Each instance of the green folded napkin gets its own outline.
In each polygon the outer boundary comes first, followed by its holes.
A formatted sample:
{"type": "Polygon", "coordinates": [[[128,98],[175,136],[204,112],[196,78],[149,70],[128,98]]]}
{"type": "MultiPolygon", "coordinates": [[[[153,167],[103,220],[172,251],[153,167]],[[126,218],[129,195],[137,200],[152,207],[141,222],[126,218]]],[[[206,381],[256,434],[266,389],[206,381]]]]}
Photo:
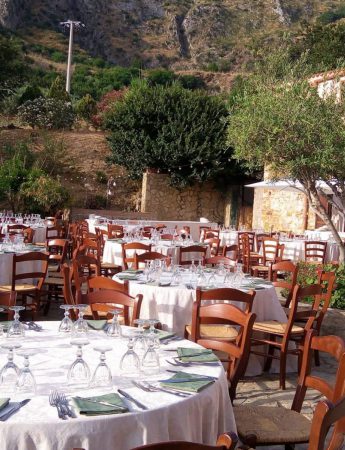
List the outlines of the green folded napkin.
{"type": "Polygon", "coordinates": [[[108,238],[107,241],[111,242],[115,242],[121,244],[125,243],[125,241],[121,239],[117,238],[108,238]]]}
{"type": "MultiPolygon", "coordinates": [[[[155,329],[155,334],[158,338],[160,340],[164,340],[172,337],[175,336],[176,333],[162,330],[155,329]]],[[[148,330],[145,330],[145,331],[148,335],[150,332],[149,328],[148,330]]]]}
{"type": "Polygon", "coordinates": [[[105,327],[107,323],[107,320],[87,320],[88,325],[91,329],[98,330],[103,330],[105,327]]]}
{"type": "Polygon", "coordinates": [[[80,414],[88,416],[104,415],[115,414],[119,414],[124,413],[129,411],[119,395],[115,393],[112,393],[103,395],[83,398],[72,398],[73,401],[79,413],[80,414]],[[99,403],[95,403],[94,401],[110,403],[114,406],[110,406],[99,403]]]}
{"type": "Polygon", "coordinates": [[[191,374],[182,372],[178,372],[171,377],[170,380],[178,380],[179,378],[184,380],[189,379],[191,381],[175,382],[169,383],[169,381],[163,382],[160,383],[162,387],[166,387],[170,389],[174,389],[180,391],[184,391],[196,393],[204,389],[209,385],[214,383],[214,380],[210,379],[209,380],[193,381],[193,379],[199,379],[203,375],[191,374]]]}
{"type": "Polygon", "coordinates": [[[121,272],[116,275],[119,279],[124,280],[137,280],[138,277],[139,276],[133,273],[127,273],[121,272]]]}
{"type": "Polygon", "coordinates": [[[7,406],[10,400],[10,398],[0,398],[0,411],[5,407],[7,406]]]}
{"type": "Polygon", "coordinates": [[[179,359],[183,362],[212,362],[219,361],[218,357],[209,349],[195,348],[184,348],[179,347],[177,350],[178,355],[179,359]]]}

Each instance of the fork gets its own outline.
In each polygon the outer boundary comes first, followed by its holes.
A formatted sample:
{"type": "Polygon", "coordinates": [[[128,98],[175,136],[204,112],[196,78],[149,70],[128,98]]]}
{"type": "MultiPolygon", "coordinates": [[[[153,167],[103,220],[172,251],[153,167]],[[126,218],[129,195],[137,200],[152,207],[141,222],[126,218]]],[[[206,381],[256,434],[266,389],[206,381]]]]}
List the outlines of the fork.
{"type": "Polygon", "coordinates": [[[51,406],[56,407],[58,414],[59,418],[65,420],[66,420],[66,418],[62,411],[61,406],[58,400],[57,393],[58,395],[57,391],[52,391],[49,396],[49,402],[51,406]]]}
{"type": "Polygon", "coordinates": [[[72,411],[69,405],[69,402],[64,392],[57,392],[58,401],[63,409],[64,409],[67,415],[72,418],[75,418],[75,416],[72,411]]]}
{"type": "Polygon", "coordinates": [[[139,388],[147,392],[160,392],[158,391],[169,393],[175,395],[179,397],[183,397],[185,398],[190,396],[194,394],[171,390],[166,388],[160,387],[155,386],[147,382],[139,382],[133,381],[133,384],[139,388]]]}

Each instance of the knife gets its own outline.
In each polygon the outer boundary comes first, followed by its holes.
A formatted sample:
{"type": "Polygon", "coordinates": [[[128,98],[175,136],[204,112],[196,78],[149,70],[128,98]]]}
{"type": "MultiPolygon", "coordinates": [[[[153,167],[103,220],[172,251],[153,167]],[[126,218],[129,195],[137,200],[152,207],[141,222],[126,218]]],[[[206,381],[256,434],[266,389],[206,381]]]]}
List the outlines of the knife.
{"type": "Polygon", "coordinates": [[[31,399],[26,399],[16,404],[9,410],[9,411],[2,416],[0,417],[0,421],[6,421],[8,418],[22,407],[26,405],[31,399]]]}
{"type": "Polygon", "coordinates": [[[125,391],[121,390],[123,389],[117,389],[118,393],[122,395],[130,401],[137,405],[140,408],[144,410],[148,410],[149,408],[144,405],[134,398],[129,394],[125,391]]]}

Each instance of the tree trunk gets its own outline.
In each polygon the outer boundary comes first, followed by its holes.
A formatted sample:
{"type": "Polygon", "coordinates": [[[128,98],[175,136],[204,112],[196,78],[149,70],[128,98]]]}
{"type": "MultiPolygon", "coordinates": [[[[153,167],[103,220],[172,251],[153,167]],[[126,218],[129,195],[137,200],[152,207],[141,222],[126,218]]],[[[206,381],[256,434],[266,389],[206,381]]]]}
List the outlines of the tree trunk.
{"type": "Polygon", "coordinates": [[[339,262],[342,263],[345,261],[345,247],[343,242],[332,220],[328,215],[327,212],[321,202],[317,190],[313,187],[305,186],[306,191],[312,208],[316,214],[318,214],[325,223],[329,228],[338,247],[339,251],[339,262]]]}

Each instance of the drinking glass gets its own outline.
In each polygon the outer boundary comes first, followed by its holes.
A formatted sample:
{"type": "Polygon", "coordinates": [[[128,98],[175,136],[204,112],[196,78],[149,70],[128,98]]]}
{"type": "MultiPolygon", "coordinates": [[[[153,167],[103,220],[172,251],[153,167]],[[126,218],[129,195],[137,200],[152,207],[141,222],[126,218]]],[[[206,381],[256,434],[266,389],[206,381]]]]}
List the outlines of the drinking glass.
{"type": "Polygon", "coordinates": [[[0,387],[2,387],[9,391],[14,389],[16,385],[19,373],[19,369],[17,365],[13,361],[14,354],[14,350],[21,347],[21,344],[17,342],[8,342],[0,346],[8,351],[7,358],[7,363],[3,367],[0,372],[0,387]]]}
{"type": "Polygon", "coordinates": [[[23,325],[20,322],[19,317],[20,319],[19,311],[23,310],[26,308],[23,306],[13,306],[9,307],[9,309],[15,312],[13,321],[8,329],[7,333],[7,337],[10,338],[16,338],[23,337],[25,334],[23,325]]]}
{"type": "Polygon", "coordinates": [[[88,306],[89,305],[83,304],[79,304],[75,306],[78,310],[79,311],[77,320],[74,324],[74,333],[75,335],[79,335],[83,334],[87,335],[89,329],[87,321],[83,318],[83,315],[88,306]]]}
{"type": "MultiPolygon", "coordinates": [[[[0,336],[1,338],[4,334],[4,328],[2,324],[0,322],[0,336]]],[[[4,308],[0,308],[0,313],[4,311],[4,308]]]]}
{"type": "Polygon", "coordinates": [[[160,370],[160,367],[159,356],[155,349],[155,344],[153,336],[149,336],[147,340],[148,342],[148,347],[143,357],[142,362],[142,370],[145,374],[149,375],[158,374],[160,370]]]}
{"type": "Polygon", "coordinates": [[[127,345],[128,349],[122,357],[120,363],[120,369],[122,373],[127,376],[135,376],[139,373],[140,369],[140,360],[138,354],[134,350],[134,344],[135,336],[129,336],[128,344],[127,345]]]}
{"type": "Polygon", "coordinates": [[[119,309],[115,309],[109,311],[112,315],[113,313],[113,318],[112,322],[108,327],[107,331],[107,335],[111,337],[121,337],[122,332],[121,331],[121,326],[118,320],[119,313],[120,315],[122,311],[119,309]]]}
{"type": "Polygon", "coordinates": [[[88,345],[89,343],[88,339],[82,338],[76,338],[71,340],[71,345],[77,346],[76,360],[73,362],[68,371],[67,378],[69,384],[88,385],[90,380],[90,370],[88,365],[83,359],[83,355],[82,350],[83,346],[88,345]]]}
{"type": "Polygon", "coordinates": [[[95,370],[92,376],[91,380],[90,385],[94,387],[108,387],[112,386],[112,376],[111,371],[109,367],[106,363],[106,357],[105,353],[112,350],[112,347],[108,346],[98,346],[93,348],[94,350],[100,352],[100,361],[95,370]]]}
{"type": "Polygon", "coordinates": [[[35,354],[33,350],[24,350],[18,354],[24,357],[24,367],[20,370],[16,384],[16,391],[34,394],[36,393],[36,382],[33,374],[29,366],[29,357],[35,354]]]}
{"type": "Polygon", "coordinates": [[[60,323],[59,328],[59,332],[64,333],[70,333],[74,331],[74,325],[69,315],[69,310],[74,308],[73,307],[72,305],[68,305],[64,304],[59,306],[61,307],[60,308],[64,310],[64,317],[60,323]]]}
{"type": "Polygon", "coordinates": [[[149,331],[149,335],[148,337],[154,341],[154,347],[155,349],[159,349],[160,347],[160,343],[158,333],[156,333],[155,325],[159,323],[159,320],[157,319],[149,319],[148,322],[150,326],[149,331]]]}
{"type": "Polygon", "coordinates": [[[136,351],[139,356],[143,356],[146,351],[147,347],[146,346],[146,340],[144,334],[144,326],[147,322],[147,320],[145,319],[137,319],[133,321],[138,326],[136,334],[135,343],[134,341],[136,351]]]}

